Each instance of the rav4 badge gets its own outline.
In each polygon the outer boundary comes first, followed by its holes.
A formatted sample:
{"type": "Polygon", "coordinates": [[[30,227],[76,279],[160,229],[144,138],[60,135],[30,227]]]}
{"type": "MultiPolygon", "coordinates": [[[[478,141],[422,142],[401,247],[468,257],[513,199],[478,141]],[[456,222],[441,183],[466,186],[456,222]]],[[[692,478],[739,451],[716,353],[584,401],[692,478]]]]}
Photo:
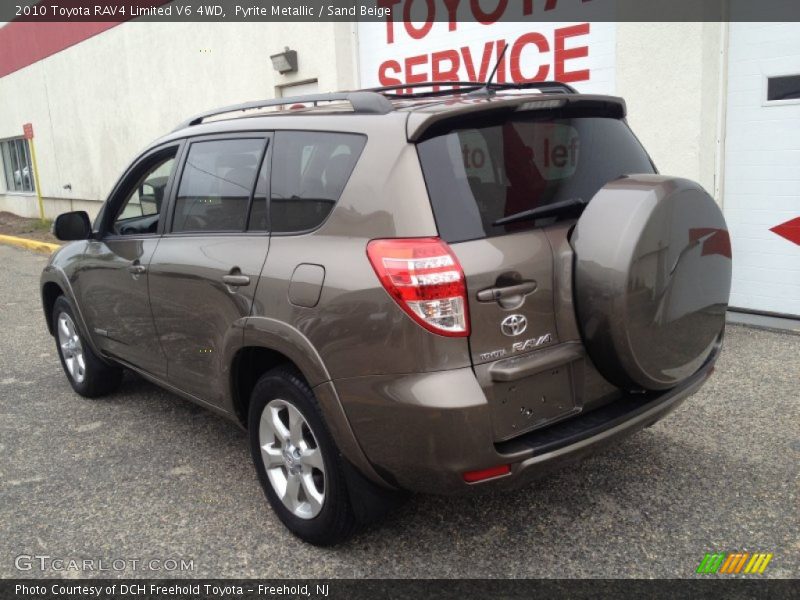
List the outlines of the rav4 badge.
{"type": "Polygon", "coordinates": [[[549,342],[552,340],[551,334],[547,333],[537,338],[533,338],[526,340],[523,342],[518,342],[513,344],[512,348],[514,352],[520,352],[529,350],[549,342]]]}
{"type": "MultiPolygon", "coordinates": [[[[524,341],[517,342],[512,345],[511,352],[525,352],[552,341],[552,337],[551,332],[537,337],[531,338],[524,341]]],[[[484,361],[493,360],[497,360],[507,355],[506,349],[498,349],[492,351],[480,354],[479,358],[484,361]]]]}

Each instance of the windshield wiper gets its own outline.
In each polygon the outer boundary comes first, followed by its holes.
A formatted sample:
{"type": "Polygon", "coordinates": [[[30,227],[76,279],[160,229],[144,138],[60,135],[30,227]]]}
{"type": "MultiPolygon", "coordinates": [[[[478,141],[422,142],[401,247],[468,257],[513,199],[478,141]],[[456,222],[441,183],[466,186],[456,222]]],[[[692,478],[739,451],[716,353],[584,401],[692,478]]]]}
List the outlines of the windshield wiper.
{"type": "Polygon", "coordinates": [[[580,198],[576,198],[554,203],[513,214],[499,219],[493,222],[491,226],[498,226],[522,221],[549,217],[571,212],[575,212],[579,209],[582,210],[589,202],[580,198]]]}

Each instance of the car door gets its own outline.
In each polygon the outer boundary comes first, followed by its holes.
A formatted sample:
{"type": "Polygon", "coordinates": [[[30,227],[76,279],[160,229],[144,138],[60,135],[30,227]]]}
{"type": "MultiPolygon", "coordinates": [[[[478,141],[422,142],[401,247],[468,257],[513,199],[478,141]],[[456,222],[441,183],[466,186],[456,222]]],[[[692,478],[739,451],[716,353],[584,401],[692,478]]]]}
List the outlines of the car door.
{"type": "Polygon", "coordinates": [[[166,361],[155,331],[148,293],[148,266],[159,241],[163,225],[163,199],[169,192],[181,143],[175,142],[152,150],[137,160],[121,179],[111,195],[98,220],[94,239],[89,241],[74,286],[91,333],[103,352],[159,377],[166,375],[166,361]]]}
{"type": "Polygon", "coordinates": [[[268,189],[271,134],[261,133],[199,137],[188,141],[180,171],[177,176],[170,208],[169,225],[150,262],[149,285],[153,316],[161,345],[167,357],[167,380],[177,388],[205,402],[219,406],[227,394],[229,365],[224,351],[231,340],[242,335],[241,323],[250,313],[258,279],[269,249],[266,221],[266,198],[268,189]]]}

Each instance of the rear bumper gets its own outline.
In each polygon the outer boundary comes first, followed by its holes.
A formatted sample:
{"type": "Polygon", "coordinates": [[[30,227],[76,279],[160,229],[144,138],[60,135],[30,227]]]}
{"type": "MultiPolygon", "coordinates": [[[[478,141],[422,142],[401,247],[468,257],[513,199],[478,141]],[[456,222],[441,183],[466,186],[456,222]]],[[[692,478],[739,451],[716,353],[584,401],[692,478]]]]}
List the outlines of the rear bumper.
{"type": "Polygon", "coordinates": [[[699,371],[681,386],[665,392],[637,395],[623,394],[605,406],[504,442],[495,442],[492,430],[489,406],[472,370],[468,368],[424,374],[362,377],[335,381],[335,386],[357,441],[377,473],[391,485],[412,491],[439,494],[457,494],[493,489],[510,489],[522,486],[552,471],[590,455],[660,420],[701,387],[713,369],[716,353],[699,371]],[[490,468],[499,465],[511,465],[509,474],[476,483],[465,483],[462,473],[490,468]]]}

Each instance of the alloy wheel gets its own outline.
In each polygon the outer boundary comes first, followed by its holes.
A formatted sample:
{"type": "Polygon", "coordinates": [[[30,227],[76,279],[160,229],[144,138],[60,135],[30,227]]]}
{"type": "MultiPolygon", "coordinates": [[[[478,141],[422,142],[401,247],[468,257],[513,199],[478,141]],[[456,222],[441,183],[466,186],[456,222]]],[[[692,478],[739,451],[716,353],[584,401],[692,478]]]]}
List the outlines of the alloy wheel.
{"type": "Polygon", "coordinates": [[[295,516],[304,519],[311,519],[318,515],[324,505],[326,490],[325,466],[317,439],[308,422],[294,405],[282,399],[274,399],[267,404],[262,413],[259,428],[259,444],[267,475],[271,486],[286,508],[295,516]]]}
{"type": "Polygon", "coordinates": [[[81,340],[76,327],[70,315],[65,312],[61,312],[58,317],[58,338],[64,362],[70,377],[77,383],[82,383],[86,374],[86,365],[84,353],[81,340]]]}

